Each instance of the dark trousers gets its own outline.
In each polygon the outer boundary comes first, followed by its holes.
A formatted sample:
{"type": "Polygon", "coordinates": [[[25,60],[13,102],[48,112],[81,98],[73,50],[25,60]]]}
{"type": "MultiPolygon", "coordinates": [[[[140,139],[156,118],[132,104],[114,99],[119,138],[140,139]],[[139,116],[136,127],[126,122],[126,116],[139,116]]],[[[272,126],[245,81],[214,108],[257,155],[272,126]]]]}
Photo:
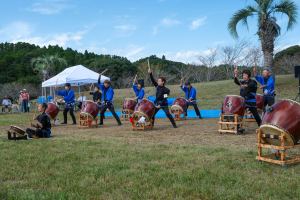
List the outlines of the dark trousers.
{"type": "Polygon", "coordinates": [[[270,106],[269,107],[273,105],[275,102],[275,96],[273,95],[265,95],[263,96],[264,102],[264,110],[263,110],[265,113],[266,106],[270,106]]]}
{"type": "Polygon", "coordinates": [[[118,115],[116,114],[113,104],[109,103],[105,103],[107,104],[103,104],[101,108],[100,115],[100,120],[99,124],[102,125],[103,123],[104,115],[107,109],[109,109],[114,117],[120,126],[122,124],[118,115]]]}
{"type": "Polygon", "coordinates": [[[28,128],[27,127],[26,132],[30,138],[34,135],[40,138],[49,138],[51,134],[51,131],[50,130],[40,129],[34,129],[28,128]]]}
{"type": "Polygon", "coordinates": [[[22,104],[23,112],[29,112],[28,104],[28,100],[22,100],[22,104]]]}
{"type": "Polygon", "coordinates": [[[259,127],[261,124],[261,118],[257,110],[256,103],[257,102],[252,103],[254,102],[250,102],[246,103],[246,109],[247,107],[252,114],[256,121],[259,127]]]}
{"type": "Polygon", "coordinates": [[[6,112],[4,111],[8,110],[8,112],[11,112],[11,108],[12,110],[11,106],[6,105],[2,107],[2,112],[6,112]]]}
{"type": "Polygon", "coordinates": [[[155,109],[155,113],[153,117],[152,118],[152,125],[154,125],[155,120],[155,116],[160,109],[164,109],[163,110],[168,118],[172,124],[175,129],[177,127],[174,119],[172,115],[170,114],[168,106],[161,106],[161,108],[157,108],[155,109]]]}
{"type": "Polygon", "coordinates": [[[197,116],[200,118],[202,118],[201,115],[201,114],[197,105],[197,102],[195,101],[190,101],[192,102],[187,101],[187,106],[185,112],[185,116],[187,116],[188,107],[191,106],[193,106],[197,116]]]}
{"type": "Polygon", "coordinates": [[[76,119],[74,113],[74,106],[66,106],[66,107],[63,112],[64,119],[64,123],[67,123],[67,114],[70,110],[71,119],[72,117],[73,124],[76,124],[76,119]]]}

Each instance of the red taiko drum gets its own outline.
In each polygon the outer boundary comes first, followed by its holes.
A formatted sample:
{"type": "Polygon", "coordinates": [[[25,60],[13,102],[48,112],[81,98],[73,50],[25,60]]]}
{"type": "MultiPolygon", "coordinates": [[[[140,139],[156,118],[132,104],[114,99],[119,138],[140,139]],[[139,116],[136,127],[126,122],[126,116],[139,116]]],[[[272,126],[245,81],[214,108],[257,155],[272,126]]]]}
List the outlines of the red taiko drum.
{"type": "Polygon", "coordinates": [[[126,98],[123,103],[123,111],[127,110],[131,112],[133,112],[135,109],[137,103],[135,99],[130,98],[126,98]]]}
{"type": "Polygon", "coordinates": [[[236,95],[230,95],[226,96],[222,105],[222,113],[225,114],[229,114],[231,115],[236,114],[240,116],[244,116],[245,110],[245,101],[243,97],[236,95]]]}
{"type": "Polygon", "coordinates": [[[186,111],[187,105],[187,100],[183,98],[179,97],[181,98],[174,99],[176,100],[174,101],[172,106],[171,107],[171,111],[172,113],[179,112],[184,113],[186,111]]]}
{"type": "Polygon", "coordinates": [[[55,120],[59,112],[59,107],[54,103],[50,102],[47,104],[48,106],[45,112],[50,118],[50,119],[55,120]]]}
{"type": "Polygon", "coordinates": [[[256,101],[257,109],[263,110],[264,108],[264,99],[263,95],[259,94],[256,94],[256,101]]]}
{"type": "Polygon", "coordinates": [[[87,114],[93,118],[96,118],[99,112],[99,109],[98,104],[92,101],[89,100],[85,100],[87,101],[84,101],[82,105],[81,114],[87,114]]]}
{"type": "Polygon", "coordinates": [[[274,136],[276,137],[264,138],[266,143],[276,145],[280,145],[280,141],[278,136],[280,136],[283,132],[287,143],[284,145],[293,145],[297,143],[300,139],[300,104],[292,100],[282,100],[272,106],[264,115],[262,120],[262,124],[260,127],[262,134],[266,134],[268,136],[274,136]]]}
{"type": "Polygon", "coordinates": [[[139,103],[138,103],[133,114],[133,119],[137,119],[143,116],[144,117],[146,118],[146,121],[150,121],[153,116],[154,116],[155,112],[155,105],[150,101],[146,99],[144,99],[139,103]]]}

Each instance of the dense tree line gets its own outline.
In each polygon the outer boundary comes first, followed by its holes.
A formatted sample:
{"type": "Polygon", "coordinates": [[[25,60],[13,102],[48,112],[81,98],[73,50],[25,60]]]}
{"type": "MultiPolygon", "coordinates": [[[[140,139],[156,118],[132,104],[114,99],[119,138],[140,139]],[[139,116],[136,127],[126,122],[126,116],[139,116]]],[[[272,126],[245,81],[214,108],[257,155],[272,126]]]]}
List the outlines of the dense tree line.
{"type": "Polygon", "coordinates": [[[70,48],[63,49],[62,47],[56,46],[41,47],[31,44],[19,42],[15,44],[11,43],[0,43],[0,84],[15,82],[23,83],[40,84],[42,80],[42,78],[33,65],[33,59],[50,56],[54,56],[65,60],[65,62],[57,62],[50,70],[47,79],[60,72],[66,67],[81,64],[94,70],[95,71],[99,72],[106,68],[109,68],[107,75],[117,82],[128,76],[130,74],[135,74],[137,71],[136,66],[130,62],[127,58],[117,56],[105,55],[99,55],[86,51],[83,54],[70,48]]]}

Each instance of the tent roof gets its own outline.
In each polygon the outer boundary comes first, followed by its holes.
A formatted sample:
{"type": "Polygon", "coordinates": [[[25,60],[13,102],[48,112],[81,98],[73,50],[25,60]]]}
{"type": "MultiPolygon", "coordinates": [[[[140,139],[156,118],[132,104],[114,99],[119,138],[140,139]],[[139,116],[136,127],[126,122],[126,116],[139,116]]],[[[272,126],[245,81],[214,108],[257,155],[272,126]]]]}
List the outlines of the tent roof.
{"type": "MultiPolygon", "coordinates": [[[[47,80],[42,83],[42,87],[47,87],[62,86],[67,83],[69,83],[73,86],[79,86],[88,84],[97,83],[98,81],[99,74],[81,65],[77,65],[72,67],[67,68],[60,73],[53,77],[47,80]]],[[[105,76],[102,76],[101,81],[102,82],[105,80],[109,80],[111,79],[105,76]]]]}

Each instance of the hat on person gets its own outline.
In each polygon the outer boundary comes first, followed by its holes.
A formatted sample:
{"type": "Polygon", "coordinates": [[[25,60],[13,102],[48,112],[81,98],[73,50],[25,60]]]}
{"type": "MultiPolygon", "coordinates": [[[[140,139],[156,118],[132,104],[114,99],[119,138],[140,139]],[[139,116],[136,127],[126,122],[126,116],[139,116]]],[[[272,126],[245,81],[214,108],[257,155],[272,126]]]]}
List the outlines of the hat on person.
{"type": "Polygon", "coordinates": [[[71,87],[71,84],[70,83],[66,83],[65,86],[67,87],[71,87]]]}

